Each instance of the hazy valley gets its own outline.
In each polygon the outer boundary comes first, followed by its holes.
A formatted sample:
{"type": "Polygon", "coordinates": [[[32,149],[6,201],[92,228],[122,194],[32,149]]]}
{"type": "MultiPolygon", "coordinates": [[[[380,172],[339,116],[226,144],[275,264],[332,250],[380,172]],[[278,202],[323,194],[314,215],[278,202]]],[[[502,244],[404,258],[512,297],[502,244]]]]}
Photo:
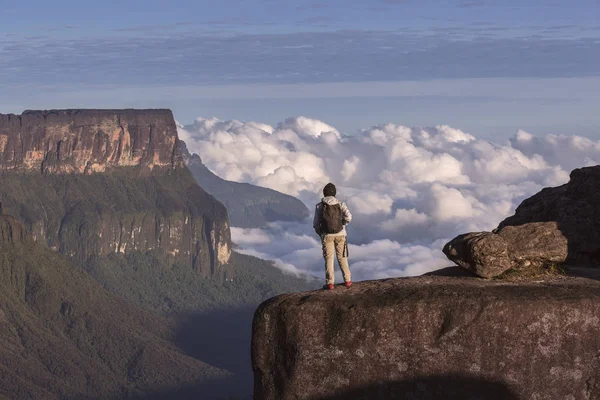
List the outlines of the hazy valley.
{"type": "MultiPolygon", "coordinates": [[[[227,208],[198,185],[183,161],[192,157],[182,152],[172,114],[166,110],[72,110],[0,115],[0,193],[1,215],[0,236],[3,294],[2,315],[5,320],[3,356],[5,373],[0,392],[11,398],[183,398],[199,393],[206,398],[249,395],[252,389],[249,351],[251,318],[258,303],[279,293],[316,287],[314,281],[285,274],[268,262],[232,251],[227,208]]],[[[248,204],[248,224],[261,224],[287,212],[302,219],[308,213],[293,198],[246,185],[229,199],[248,204]]],[[[227,193],[227,182],[210,177],[221,189],[214,194],[227,193]]]]}

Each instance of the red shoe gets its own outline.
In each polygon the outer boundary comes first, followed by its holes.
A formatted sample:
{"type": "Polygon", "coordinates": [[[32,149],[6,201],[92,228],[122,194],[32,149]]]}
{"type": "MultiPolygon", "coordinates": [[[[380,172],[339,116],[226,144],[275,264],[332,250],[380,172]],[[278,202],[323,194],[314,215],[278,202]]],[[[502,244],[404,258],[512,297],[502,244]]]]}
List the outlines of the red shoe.
{"type": "Polygon", "coordinates": [[[325,284],[323,288],[327,290],[333,290],[334,288],[334,284],[325,284]]]}
{"type": "Polygon", "coordinates": [[[346,283],[345,281],[345,286],[347,287],[351,287],[352,285],[352,281],[347,281],[346,283]]]}

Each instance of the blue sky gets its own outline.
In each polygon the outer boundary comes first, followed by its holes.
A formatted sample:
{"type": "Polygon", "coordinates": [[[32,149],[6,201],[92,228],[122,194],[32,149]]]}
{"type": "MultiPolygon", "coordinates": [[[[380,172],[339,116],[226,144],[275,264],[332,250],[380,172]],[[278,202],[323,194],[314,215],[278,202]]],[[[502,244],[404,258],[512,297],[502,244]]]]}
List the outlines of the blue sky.
{"type": "Polygon", "coordinates": [[[169,1],[38,1],[2,2],[0,39],[0,112],[19,112],[23,109],[77,107],[172,107],[178,120],[187,123],[197,116],[213,116],[273,123],[298,114],[319,118],[347,132],[388,121],[410,125],[450,124],[482,136],[509,136],[519,127],[544,133],[578,133],[590,136],[600,136],[596,127],[600,121],[594,108],[600,99],[597,66],[600,62],[600,25],[597,2],[584,0],[566,1],[546,0],[465,0],[277,1],[273,0],[169,1]]]}

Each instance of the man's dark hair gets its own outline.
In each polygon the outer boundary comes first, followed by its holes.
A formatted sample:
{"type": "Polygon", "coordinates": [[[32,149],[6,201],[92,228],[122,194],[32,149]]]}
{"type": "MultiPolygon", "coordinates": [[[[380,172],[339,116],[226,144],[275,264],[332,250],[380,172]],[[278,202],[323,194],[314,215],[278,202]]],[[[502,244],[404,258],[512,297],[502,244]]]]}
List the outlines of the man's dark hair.
{"type": "Polygon", "coordinates": [[[334,184],[333,183],[329,183],[324,187],[323,192],[324,196],[326,197],[331,196],[335,196],[336,194],[336,188],[334,184]]]}

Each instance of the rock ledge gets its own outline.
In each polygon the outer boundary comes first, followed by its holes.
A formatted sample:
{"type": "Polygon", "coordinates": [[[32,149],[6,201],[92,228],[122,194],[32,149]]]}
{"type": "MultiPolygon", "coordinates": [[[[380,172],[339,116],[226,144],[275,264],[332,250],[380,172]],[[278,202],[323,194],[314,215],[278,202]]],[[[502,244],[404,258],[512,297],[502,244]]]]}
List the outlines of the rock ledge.
{"type": "Polygon", "coordinates": [[[521,283],[496,282],[468,277],[425,276],[416,278],[393,279],[358,283],[349,290],[339,286],[332,292],[320,291],[283,295],[263,303],[256,312],[253,329],[252,359],[255,376],[255,400],[308,399],[312,400],[363,399],[559,399],[600,399],[600,280],[566,277],[549,282],[544,281],[521,283]]]}

